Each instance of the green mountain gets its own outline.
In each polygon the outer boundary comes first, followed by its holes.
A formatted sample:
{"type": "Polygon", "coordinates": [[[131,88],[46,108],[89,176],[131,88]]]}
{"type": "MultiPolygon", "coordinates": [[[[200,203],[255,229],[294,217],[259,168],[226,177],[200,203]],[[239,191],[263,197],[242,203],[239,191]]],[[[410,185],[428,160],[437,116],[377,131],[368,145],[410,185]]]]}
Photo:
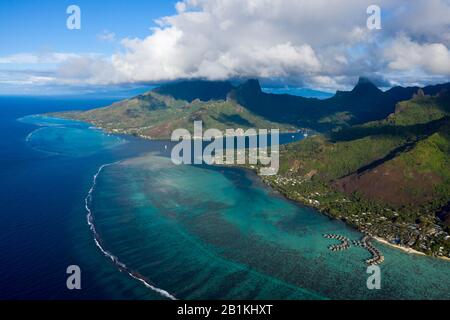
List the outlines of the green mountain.
{"type": "Polygon", "coordinates": [[[450,255],[450,249],[448,209],[450,202],[450,91],[443,91],[435,96],[425,95],[422,89],[417,94],[410,100],[398,103],[394,112],[383,119],[349,127],[338,131],[316,136],[306,140],[288,145],[280,151],[280,162],[282,166],[278,176],[266,178],[267,182],[290,198],[315,206],[334,217],[340,218],[357,227],[378,236],[436,255],[450,255]]]}
{"type": "Polygon", "coordinates": [[[81,112],[74,112],[54,113],[55,116],[88,122],[109,132],[130,134],[153,139],[169,139],[173,131],[178,128],[185,128],[193,132],[193,121],[203,121],[204,130],[211,128],[222,130],[229,128],[263,128],[267,129],[276,128],[286,132],[296,130],[296,126],[286,123],[279,123],[263,117],[243,107],[233,100],[226,97],[232,85],[226,82],[184,82],[164,86],[135,97],[115,103],[107,107],[81,112]]]}
{"type": "Polygon", "coordinates": [[[434,255],[450,257],[450,93],[450,83],[424,87],[396,87],[383,92],[367,79],[361,77],[352,91],[339,91],[333,97],[323,100],[295,96],[264,93],[257,80],[249,80],[237,86],[227,82],[187,81],[168,84],[133,98],[118,102],[108,107],[82,112],[57,113],[57,116],[89,122],[110,132],[132,134],[147,138],[169,138],[173,130],[180,128],[193,129],[193,121],[202,120],[205,129],[210,128],[278,128],[283,132],[307,127],[319,133],[298,143],[293,143],[281,148],[279,175],[262,178],[269,184],[289,198],[313,206],[331,216],[341,219],[363,231],[434,255]]]}
{"type": "MultiPolygon", "coordinates": [[[[249,80],[236,87],[226,81],[184,81],[167,84],[141,95],[114,104],[105,108],[81,112],[58,113],[58,116],[86,121],[111,132],[125,133],[158,139],[170,137],[171,132],[177,128],[192,128],[193,120],[203,120],[205,128],[278,128],[282,131],[289,131],[301,128],[305,128],[321,131],[326,131],[369,121],[382,119],[394,111],[396,103],[402,100],[411,98],[418,88],[403,88],[399,87],[383,92],[365,78],[360,78],[354,89],[348,92],[338,92],[332,98],[321,100],[314,98],[306,98],[284,94],[270,94],[262,92],[259,82],[255,80],[249,80]]],[[[426,87],[422,90],[427,94],[437,91],[436,87],[426,87]]],[[[437,89],[450,88],[450,83],[437,89]]]]}

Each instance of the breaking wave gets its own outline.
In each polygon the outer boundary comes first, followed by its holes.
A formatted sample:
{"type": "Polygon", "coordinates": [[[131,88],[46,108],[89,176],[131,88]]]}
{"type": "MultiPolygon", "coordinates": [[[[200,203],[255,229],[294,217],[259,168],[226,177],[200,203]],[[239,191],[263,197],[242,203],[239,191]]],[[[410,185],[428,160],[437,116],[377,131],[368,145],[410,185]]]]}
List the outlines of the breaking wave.
{"type": "Polygon", "coordinates": [[[85,199],[85,208],[87,212],[87,222],[92,232],[94,237],[94,241],[96,245],[104,255],[108,258],[117,266],[120,271],[125,272],[131,277],[136,280],[142,283],[148,288],[159,294],[164,297],[172,300],[176,300],[176,298],[166,290],[159,288],[153,285],[141,275],[138,272],[131,270],[113,254],[103,247],[101,238],[97,231],[95,226],[93,214],[90,205],[92,201],[92,196],[96,186],[97,179],[103,169],[109,166],[115,165],[120,163],[122,161],[118,161],[113,163],[105,164],[100,167],[97,172],[93,177],[93,181],[90,189],[85,199]]]}

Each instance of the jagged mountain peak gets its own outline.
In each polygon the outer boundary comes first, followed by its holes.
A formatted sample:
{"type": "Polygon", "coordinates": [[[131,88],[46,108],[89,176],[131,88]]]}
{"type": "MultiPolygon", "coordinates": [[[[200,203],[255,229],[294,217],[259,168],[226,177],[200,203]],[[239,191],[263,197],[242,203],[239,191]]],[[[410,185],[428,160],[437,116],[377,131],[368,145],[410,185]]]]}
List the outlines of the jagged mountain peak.
{"type": "Polygon", "coordinates": [[[358,79],[357,85],[361,84],[365,84],[369,83],[373,84],[373,83],[368,77],[360,76],[358,79]]]}
{"type": "Polygon", "coordinates": [[[249,89],[252,89],[256,91],[261,91],[261,88],[259,80],[255,79],[250,79],[241,84],[241,88],[242,87],[249,89]]]}
{"type": "Polygon", "coordinates": [[[360,76],[362,77],[359,77],[358,81],[356,85],[353,89],[352,92],[354,93],[356,92],[367,93],[373,92],[374,93],[380,93],[382,92],[369,78],[360,76]]]}

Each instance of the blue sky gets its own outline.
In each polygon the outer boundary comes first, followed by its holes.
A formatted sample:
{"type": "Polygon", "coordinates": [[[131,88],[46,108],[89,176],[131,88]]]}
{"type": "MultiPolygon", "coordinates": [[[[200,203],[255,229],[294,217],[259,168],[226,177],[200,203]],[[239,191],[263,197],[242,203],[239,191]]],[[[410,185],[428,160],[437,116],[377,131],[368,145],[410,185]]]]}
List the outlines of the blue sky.
{"type": "Polygon", "coordinates": [[[131,89],[173,80],[199,78],[213,80],[259,78],[265,87],[318,89],[329,92],[351,88],[360,76],[366,76],[387,87],[395,85],[422,85],[450,81],[450,0],[420,0],[404,2],[393,0],[378,0],[381,29],[369,29],[367,8],[372,4],[373,0],[272,0],[181,0],[175,1],[105,0],[1,0],[0,5],[0,94],[59,94],[131,89]],[[81,8],[81,30],[70,30],[66,28],[67,7],[73,4],[81,8]]]}
{"type": "Polygon", "coordinates": [[[0,55],[6,55],[21,52],[55,51],[62,52],[93,52],[111,54],[115,49],[115,44],[100,42],[97,38],[97,34],[107,31],[115,33],[118,38],[130,38],[147,36],[149,28],[155,27],[154,20],[160,17],[175,13],[174,5],[176,1],[114,0],[103,1],[87,0],[41,0],[37,1],[9,0],[2,0],[0,6],[0,38],[2,42],[0,49],[0,55]],[[82,30],[67,30],[66,25],[66,8],[73,3],[81,7],[82,19],[82,30]]]}
{"type": "MultiPolygon", "coordinates": [[[[154,1],[134,0],[123,1],[117,0],[100,1],[90,0],[42,0],[38,1],[28,0],[2,0],[0,4],[0,57],[18,54],[44,54],[54,52],[84,54],[91,53],[105,55],[110,55],[120,49],[120,39],[129,38],[141,38],[148,35],[150,29],[155,27],[155,19],[175,13],[175,1],[161,0],[154,1]],[[66,21],[69,16],[66,12],[67,6],[75,4],[81,8],[82,28],[78,30],[69,30],[66,26],[66,21]],[[99,34],[114,34],[115,41],[101,41],[99,34]]],[[[0,83],[0,94],[63,94],[92,93],[96,91],[106,92],[113,91],[113,94],[136,90],[140,90],[141,85],[99,86],[60,86],[56,85],[40,86],[35,89],[25,85],[4,83],[0,83]]],[[[3,69],[7,73],[4,78],[19,71],[34,73],[38,72],[51,73],[55,68],[55,63],[44,63],[34,64],[22,63],[16,63],[0,64],[0,73],[3,69]]]]}

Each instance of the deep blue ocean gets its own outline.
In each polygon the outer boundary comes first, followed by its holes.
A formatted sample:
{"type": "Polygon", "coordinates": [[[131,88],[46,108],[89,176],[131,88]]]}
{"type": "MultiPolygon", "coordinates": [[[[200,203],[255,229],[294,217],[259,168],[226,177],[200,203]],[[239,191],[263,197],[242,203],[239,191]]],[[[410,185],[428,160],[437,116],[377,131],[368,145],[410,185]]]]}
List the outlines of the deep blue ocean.
{"type": "MultiPolygon", "coordinates": [[[[333,243],[323,237],[323,233],[338,233],[355,240],[361,237],[360,233],[311,209],[290,202],[266,187],[254,174],[240,169],[200,166],[174,166],[167,157],[166,141],[146,141],[131,137],[109,135],[86,124],[34,115],[57,111],[94,108],[111,104],[114,99],[0,97],[0,299],[166,299],[172,297],[184,299],[337,299],[450,298],[450,262],[404,253],[376,242],[385,257],[382,267],[382,289],[373,291],[366,288],[367,275],[364,260],[370,257],[365,249],[354,247],[344,252],[334,253],[326,248],[333,243]],[[82,270],[82,290],[69,291],[66,286],[66,267],[77,264],[82,270]],[[95,232],[89,226],[87,216],[90,211],[95,232]]],[[[287,142],[292,137],[286,136],[281,140],[287,142]]]]}
{"type": "MultiPolygon", "coordinates": [[[[117,158],[110,150],[102,150],[86,157],[59,156],[33,149],[26,141],[26,137],[38,127],[18,121],[23,116],[61,110],[85,109],[109,105],[113,99],[46,98],[1,97],[0,102],[0,228],[0,298],[50,299],[55,298],[108,298],[112,296],[100,288],[93,290],[88,289],[79,291],[74,294],[65,287],[66,269],[69,265],[78,264],[83,271],[83,264],[74,256],[73,241],[68,234],[69,230],[77,227],[78,222],[83,229],[83,199],[91,183],[92,176],[101,164],[117,158]],[[75,214],[80,214],[79,219],[72,219],[75,214]]],[[[82,273],[87,283],[93,283],[91,274],[82,273]]],[[[102,258],[93,254],[92,263],[95,267],[95,257],[101,262],[102,258]]]]}

